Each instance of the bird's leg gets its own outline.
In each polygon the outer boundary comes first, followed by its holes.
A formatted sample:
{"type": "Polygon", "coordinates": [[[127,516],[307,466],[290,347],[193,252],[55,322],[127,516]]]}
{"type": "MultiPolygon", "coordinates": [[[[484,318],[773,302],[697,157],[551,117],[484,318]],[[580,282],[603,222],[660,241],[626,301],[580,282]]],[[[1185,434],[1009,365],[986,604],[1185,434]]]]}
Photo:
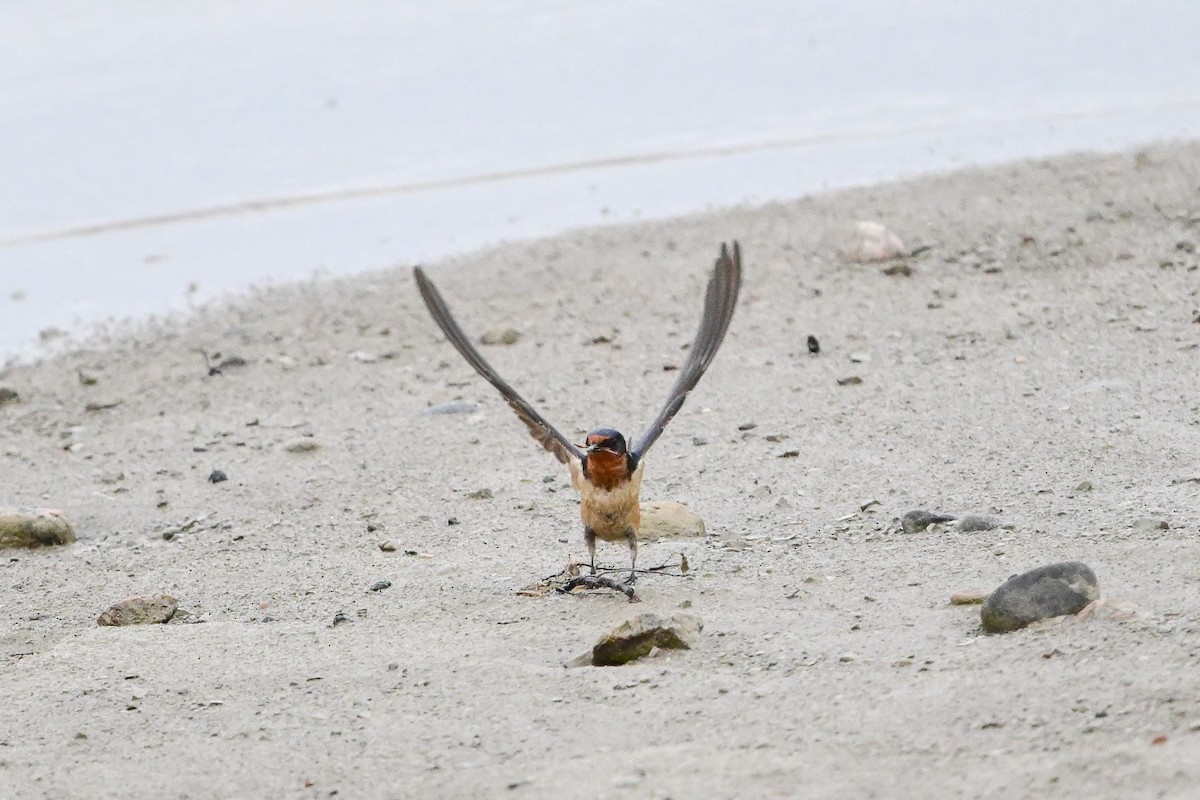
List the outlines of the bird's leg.
{"type": "Polygon", "coordinates": [[[630,552],[631,560],[631,570],[626,583],[633,584],[636,579],[636,574],[635,570],[637,553],[637,543],[636,532],[633,527],[628,527],[625,533],[630,552]]]}
{"type": "Polygon", "coordinates": [[[588,549],[589,555],[590,574],[595,576],[596,572],[595,560],[596,542],[596,535],[594,530],[590,527],[586,527],[584,532],[586,545],[588,549]]]}

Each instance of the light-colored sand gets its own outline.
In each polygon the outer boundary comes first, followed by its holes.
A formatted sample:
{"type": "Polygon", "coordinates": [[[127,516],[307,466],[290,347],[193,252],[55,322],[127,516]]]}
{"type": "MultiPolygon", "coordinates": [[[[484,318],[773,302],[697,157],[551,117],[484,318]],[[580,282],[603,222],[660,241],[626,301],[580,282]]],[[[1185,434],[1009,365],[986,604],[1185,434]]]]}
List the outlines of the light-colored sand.
{"type": "MultiPolygon", "coordinates": [[[[1200,312],[1200,145],[1189,144],[1112,157],[1068,157],[661,223],[583,231],[467,256],[429,270],[471,333],[508,323],[524,333],[518,344],[486,350],[498,369],[569,435],[607,424],[637,435],[659,407],[698,319],[702,287],[718,242],[737,237],[745,248],[746,286],[724,351],[647,460],[644,497],[684,501],[706,518],[710,540],[644,545],[645,566],[687,553],[692,578],[644,577],[640,607],[610,596],[527,598],[513,592],[584,551],[567,476],[438,335],[415,294],[408,269],[273,290],[0,376],[23,400],[0,408],[1,505],[59,506],[75,521],[81,541],[66,548],[6,552],[1,576],[0,796],[25,798],[436,797],[1195,797],[1200,773],[1200,482],[1200,312]],[[1113,605],[1138,608],[996,637],[980,634],[977,607],[948,605],[953,591],[996,585],[1012,573],[1067,558],[1090,563],[1113,605]],[[637,610],[673,612],[685,601],[705,622],[704,647],[620,668],[563,669],[562,664],[637,610]],[[837,259],[839,237],[858,219],[881,220],[912,245],[930,245],[906,278],[837,259]],[[191,616],[163,627],[98,628],[95,616],[123,596],[169,592],[191,616]],[[1013,531],[891,533],[891,519],[912,508],[1001,515],[1013,531]],[[251,362],[209,378],[197,347],[251,362]],[[425,406],[461,398],[480,407],[475,414],[421,415],[425,406]],[[310,433],[320,448],[293,454],[284,445],[310,433]],[[161,532],[197,517],[203,521],[165,541],[161,532]],[[807,354],[806,335],[819,336],[821,356],[807,354]]],[[[625,549],[608,545],[601,560],[621,564],[625,549]]]]}

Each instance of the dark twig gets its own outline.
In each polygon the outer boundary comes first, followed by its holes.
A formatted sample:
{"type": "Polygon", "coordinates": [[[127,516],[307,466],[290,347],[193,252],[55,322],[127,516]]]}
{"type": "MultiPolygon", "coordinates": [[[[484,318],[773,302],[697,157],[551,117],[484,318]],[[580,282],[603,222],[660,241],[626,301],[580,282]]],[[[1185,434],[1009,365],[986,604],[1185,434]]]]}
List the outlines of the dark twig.
{"type": "Polygon", "coordinates": [[[568,593],[577,588],[583,587],[590,589],[608,588],[625,594],[631,603],[640,601],[632,585],[625,583],[620,583],[610,578],[599,575],[581,575],[570,579],[556,589],[562,593],[568,593]]]}

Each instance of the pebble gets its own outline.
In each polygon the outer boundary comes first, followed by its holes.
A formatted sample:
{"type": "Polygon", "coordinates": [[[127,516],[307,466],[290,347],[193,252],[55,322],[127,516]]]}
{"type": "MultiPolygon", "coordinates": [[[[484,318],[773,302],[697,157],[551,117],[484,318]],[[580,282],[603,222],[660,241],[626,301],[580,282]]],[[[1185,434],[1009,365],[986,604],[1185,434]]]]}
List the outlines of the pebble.
{"type": "Polygon", "coordinates": [[[210,474],[207,479],[209,482],[215,484],[229,480],[227,476],[222,470],[213,470],[210,474]]]}
{"type": "Polygon", "coordinates": [[[703,623],[698,616],[687,614],[677,614],[667,617],[652,612],[641,614],[624,622],[604,637],[592,649],[590,663],[595,666],[619,666],[641,658],[649,654],[653,648],[666,649],[690,649],[698,645],[703,623]]]}
{"type": "Polygon", "coordinates": [[[451,401],[430,406],[419,412],[423,415],[445,415],[465,413],[471,413],[479,409],[476,404],[461,400],[457,401],[451,401]]]}
{"type": "Polygon", "coordinates": [[[1169,530],[1169,523],[1165,520],[1146,517],[1143,517],[1136,520],[1134,527],[1140,531],[1169,530]]]}
{"type": "Polygon", "coordinates": [[[992,530],[1005,526],[1002,521],[994,517],[988,517],[969,515],[959,519],[955,526],[956,530],[966,533],[973,532],[979,532],[992,530]]]}
{"type": "Polygon", "coordinates": [[[837,379],[837,385],[841,386],[860,385],[863,383],[863,379],[859,376],[848,376],[848,377],[837,379]]]}
{"type": "Polygon", "coordinates": [[[14,402],[19,400],[19,395],[16,391],[6,387],[0,387],[0,406],[1,406],[10,402],[14,402]]]}
{"type": "Polygon", "coordinates": [[[814,335],[808,335],[806,341],[808,352],[815,355],[820,353],[820,344],[818,338],[814,335]]]}
{"type": "Polygon", "coordinates": [[[389,540],[378,543],[379,550],[383,552],[395,552],[397,548],[394,542],[389,540]]]}
{"type": "Polygon", "coordinates": [[[1074,487],[1074,492],[1089,492],[1093,490],[1094,486],[1090,480],[1083,480],[1074,487]]]}
{"type": "Polygon", "coordinates": [[[673,501],[652,501],[641,504],[641,526],[639,530],[639,539],[646,541],[695,537],[702,538],[706,535],[706,528],[703,519],[684,504],[673,501]]]}
{"type": "Polygon", "coordinates": [[[72,525],[62,512],[54,509],[0,508],[0,549],[18,547],[32,548],[48,545],[62,545],[76,542],[76,535],[72,525]]]}
{"type": "Polygon", "coordinates": [[[991,634],[1016,630],[1041,619],[1078,613],[1100,596],[1098,581],[1092,569],[1082,562],[1062,562],[1041,567],[1011,577],[988,596],[981,609],[981,619],[984,629],[991,634]]]}
{"type": "Polygon", "coordinates": [[[953,605],[966,605],[979,604],[983,603],[990,594],[989,590],[962,590],[952,594],[949,602],[953,605]]]}
{"type": "Polygon", "coordinates": [[[486,345],[511,345],[515,343],[520,339],[521,333],[514,328],[501,326],[497,326],[492,328],[483,334],[480,339],[480,343],[486,345]]]}
{"type": "Polygon", "coordinates": [[[115,604],[102,613],[97,619],[97,624],[101,626],[123,626],[145,624],[162,624],[170,620],[175,614],[178,606],[175,598],[166,594],[154,595],[128,598],[115,604]]]}
{"type": "Polygon", "coordinates": [[[391,581],[384,579],[386,580],[381,580],[374,583],[368,589],[373,592],[379,592],[391,587],[392,585],[391,581]]]}
{"type": "Polygon", "coordinates": [[[896,258],[907,253],[902,240],[885,226],[875,221],[860,221],[855,224],[854,229],[843,245],[842,252],[847,259],[861,263],[879,262],[896,258]]]}
{"type": "Polygon", "coordinates": [[[319,444],[313,437],[299,437],[290,440],[285,443],[284,447],[287,452],[296,453],[310,452],[318,449],[319,444]]]}
{"type": "Polygon", "coordinates": [[[911,534],[922,532],[931,525],[954,521],[957,518],[953,515],[941,514],[918,509],[906,512],[901,518],[901,527],[904,533],[911,534]]]}
{"type": "Polygon", "coordinates": [[[469,493],[467,496],[470,499],[477,499],[481,500],[493,498],[493,492],[488,488],[482,488],[469,493]]]}

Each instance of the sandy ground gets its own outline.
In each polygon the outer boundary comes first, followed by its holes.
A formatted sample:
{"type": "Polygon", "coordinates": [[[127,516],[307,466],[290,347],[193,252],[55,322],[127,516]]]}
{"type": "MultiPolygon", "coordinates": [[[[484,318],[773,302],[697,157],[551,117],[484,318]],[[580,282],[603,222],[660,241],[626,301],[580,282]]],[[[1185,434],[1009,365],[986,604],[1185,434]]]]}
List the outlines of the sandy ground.
{"type": "MultiPolygon", "coordinates": [[[[105,337],[87,348],[0,374],[22,400],[0,407],[4,504],[60,507],[75,521],[81,541],[65,548],[7,552],[3,563],[0,794],[15,798],[639,797],[1194,797],[1200,782],[1200,482],[1200,252],[1200,145],[1186,144],[1109,157],[1065,157],[640,226],[580,231],[433,264],[430,270],[468,331],[512,324],[523,338],[485,353],[568,436],[607,424],[637,435],[659,407],[698,320],[702,288],[718,242],[737,237],[745,250],[746,284],[724,351],[647,460],[644,498],[682,500],[706,518],[708,539],[643,545],[645,566],[688,555],[690,577],[644,576],[639,606],[611,594],[528,598],[514,592],[584,551],[566,471],[534,444],[506,407],[440,337],[419,302],[407,267],[351,279],[286,286],[105,337]],[[998,637],[981,634],[977,607],[949,606],[952,591],[995,586],[1012,573],[1070,558],[1094,567],[1111,610],[998,637]],[[705,623],[703,646],[616,668],[563,668],[607,630],[638,611],[672,612],[688,602],[705,623]],[[922,252],[908,278],[839,259],[840,237],[858,219],[881,220],[922,252]],[[167,625],[101,629],[94,620],[112,601],[163,590],[187,613],[167,625]],[[892,519],[913,508],[1001,515],[1012,531],[894,533],[892,519]],[[209,377],[198,348],[250,362],[209,377]],[[422,415],[428,405],[463,399],[474,413],[422,415]],[[285,444],[309,435],[320,447],[295,454],[285,444]],[[200,519],[167,541],[162,533],[200,519]]],[[[602,561],[622,564],[624,548],[605,546],[602,561]]]]}

